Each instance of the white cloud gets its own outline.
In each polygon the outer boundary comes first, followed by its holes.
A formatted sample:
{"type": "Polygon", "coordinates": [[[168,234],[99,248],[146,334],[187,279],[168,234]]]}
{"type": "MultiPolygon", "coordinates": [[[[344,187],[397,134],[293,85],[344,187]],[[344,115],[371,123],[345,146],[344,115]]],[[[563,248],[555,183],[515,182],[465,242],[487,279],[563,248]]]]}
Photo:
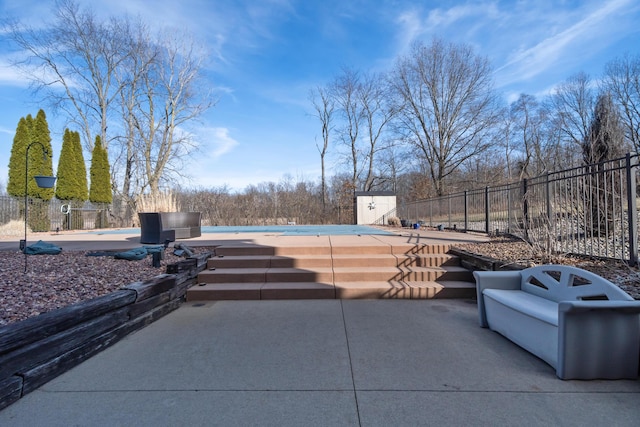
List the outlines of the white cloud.
{"type": "Polygon", "coordinates": [[[423,34],[424,29],[421,23],[421,15],[419,11],[415,9],[404,11],[398,15],[396,22],[399,28],[399,32],[397,36],[399,46],[398,49],[399,53],[404,53],[414,40],[423,34]]]}
{"type": "Polygon", "coordinates": [[[447,9],[434,9],[429,12],[425,25],[425,29],[432,29],[440,27],[448,27],[462,20],[471,16],[484,15],[492,8],[487,8],[484,4],[480,3],[481,4],[466,4],[457,6],[447,9]]]}
{"type": "MultiPolygon", "coordinates": [[[[629,4],[631,0],[613,0],[588,13],[581,19],[563,30],[559,31],[529,47],[523,47],[512,54],[504,65],[496,69],[498,73],[502,72],[504,76],[501,83],[505,85],[517,81],[533,78],[553,67],[557,67],[559,62],[568,58],[579,60],[581,56],[577,53],[581,51],[587,54],[594,48],[593,43],[604,43],[608,41],[606,34],[612,31],[611,26],[605,21],[615,14],[619,13],[629,4]],[[586,47],[580,50],[579,47],[586,47]],[[586,49],[587,45],[591,49],[586,49]]],[[[558,16],[545,21],[544,17],[538,17],[542,20],[537,25],[553,28],[551,20],[556,21],[558,16]]],[[[572,18],[568,13],[564,18],[568,23],[572,18]]]]}
{"type": "Polygon", "coordinates": [[[29,80],[25,76],[24,74],[17,70],[15,66],[10,65],[6,58],[0,58],[0,84],[26,88],[29,84],[29,80]]]}
{"type": "MultiPolygon", "coordinates": [[[[520,85],[545,78],[560,79],[566,78],[576,70],[590,65],[586,59],[604,53],[609,46],[637,31],[637,24],[630,19],[640,6],[636,0],[589,0],[577,4],[565,2],[540,2],[536,0],[522,0],[517,2],[484,1],[480,2],[455,2],[450,5],[439,7],[417,6],[411,3],[397,12],[395,22],[396,26],[397,54],[404,54],[413,41],[437,36],[448,40],[472,45],[478,54],[487,56],[496,67],[495,74],[499,86],[506,88],[515,84],[520,85]]],[[[603,59],[598,62],[602,66],[603,59]]],[[[543,85],[551,84],[543,81],[543,85]]]]}
{"type": "Polygon", "coordinates": [[[486,27],[493,28],[492,22],[505,18],[495,2],[481,2],[479,3],[468,3],[447,8],[436,8],[428,10],[421,9],[412,5],[410,9],[401,10],[396,19],[398,33],[396,37],[398,41],[398,53],[404,53],[412,42],[423,37],[430,37],[435,36],[447,39],[461,39],[468,43],[476,40],[481,29],[486,27]]]}
{"type": "Polygon", "coordinates": [[[240,144],[232,136],[231,138],[229,129],[222,127],[212,127],[210,128],[204,128],[199,130],[198,133],[202,142],[201,150],[207,159],[217,159],[231,151],[240,144]]]}

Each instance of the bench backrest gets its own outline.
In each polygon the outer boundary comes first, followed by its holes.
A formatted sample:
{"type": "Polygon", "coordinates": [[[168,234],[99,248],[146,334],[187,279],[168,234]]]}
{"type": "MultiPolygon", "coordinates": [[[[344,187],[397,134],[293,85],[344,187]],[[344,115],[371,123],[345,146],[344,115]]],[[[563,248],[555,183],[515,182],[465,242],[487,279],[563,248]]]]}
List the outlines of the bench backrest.
{"type": "Polygon", "coordinates": [[[185,228],[192,227],[199,227],[201,223],[201,212],[160,212],[162,228],[166,230],[167,229],[185,228]]]}
{"type": "Polygon", "coordinates": [[[145,229],[154,230],[157,232],[161,230],[162,226],[160,217],[160,213],[138,213],[139,220],[141,228],[145,229]]]}
{"type": "Polygon", "coordinates": [[[628,300],[633,300],[633,298],[613,283],[591,272],[576,267],[560,265],[544,265],[521,270],[521,290],[556,302],[589,299],[628,300]]]}

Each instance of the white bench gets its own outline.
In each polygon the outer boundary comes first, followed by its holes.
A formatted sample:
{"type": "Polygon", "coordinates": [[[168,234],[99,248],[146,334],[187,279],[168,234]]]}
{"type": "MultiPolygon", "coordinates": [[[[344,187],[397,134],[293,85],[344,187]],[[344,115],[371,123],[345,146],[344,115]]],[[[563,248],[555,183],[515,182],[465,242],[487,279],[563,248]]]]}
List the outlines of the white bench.
{"type": "Polygon", "coordinates": [[[612,283],[595,274],[575,267],[556,265],[546,265],[518,271],[475,271],[480,325],[499,333],[540,358],[556,369],[556,375],[562,379],[637,379],[640,355],[640,303],[612,283]]]}

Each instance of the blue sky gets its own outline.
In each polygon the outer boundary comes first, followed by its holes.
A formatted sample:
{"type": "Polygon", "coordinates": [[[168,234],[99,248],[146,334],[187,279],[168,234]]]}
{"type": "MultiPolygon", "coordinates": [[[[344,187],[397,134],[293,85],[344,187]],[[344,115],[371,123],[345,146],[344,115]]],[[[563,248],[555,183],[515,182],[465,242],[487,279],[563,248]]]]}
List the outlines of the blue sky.
{"type": "MultiPolygon", "coordinates": [[[[280,181],[287,175],[295,180],[318,180],[320,175],[319,155],[315,145],[320,129],[308,99],[309,90],[330,80],[344,67],[366,71],[388,71],[414,40],[429,40],[435,36],[454,42],[470,44],[478,54],[488,57],[494,69],[495,85],[508,103],[522,93],[543,96],[572,74],[582,70],[597,79],[606,62],[625,53],[640,54],[640,0],[558,0],[484,1],[353,0],[113,0],[106,1],[78,0],[79,5],[90,5],[98,16],[128,14],[141,16],[150,26],[158,28],[186,28],[207,47],[209,54],[207,73],[219,99],[217,105],[208,111],[194,130],[201,148],[187,169],[191,177],[183,185],[204,188],[227,185],[233,190],[241,190],[251,184],[280,181]]],[[[39,107],[32,98],[26,82],[8,65],[7,43],[0,38],[0,182],[4,187],[12,141],[18,120],[29,113],[35,115],[39,107]]],[[[49,16],[53,1],[0,0],[0,16],[16,16],[33,25],[41,25],[43,17],[49,16]]],[[[48,110],[56,168],[63,130],[57,126],[48,110]]]]}

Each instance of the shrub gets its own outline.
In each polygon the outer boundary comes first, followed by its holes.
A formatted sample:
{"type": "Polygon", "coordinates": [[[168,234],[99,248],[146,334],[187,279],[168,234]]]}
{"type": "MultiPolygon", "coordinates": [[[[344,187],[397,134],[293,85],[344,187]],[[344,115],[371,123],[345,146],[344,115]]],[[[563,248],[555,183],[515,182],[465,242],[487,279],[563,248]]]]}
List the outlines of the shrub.
{"type": "Polygon", "coordinates": [[[387,223],[388,221],[388,225],[396,227],[399,227],[401,224],[401,222],[399,218],[394,216],[393,217],[389,217],[387,223]]]}

